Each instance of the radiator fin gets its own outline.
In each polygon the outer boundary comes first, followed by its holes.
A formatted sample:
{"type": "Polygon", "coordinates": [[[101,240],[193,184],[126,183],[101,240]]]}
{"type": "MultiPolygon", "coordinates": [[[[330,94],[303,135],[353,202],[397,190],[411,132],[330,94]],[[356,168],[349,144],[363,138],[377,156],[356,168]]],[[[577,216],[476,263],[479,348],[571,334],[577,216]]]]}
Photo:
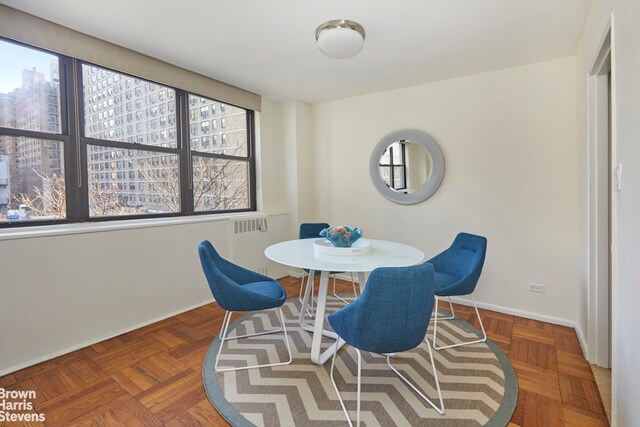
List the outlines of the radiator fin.
{"type": "Polygon", "coordinates": [[[268,225],[267,218],[266,217],[262,218],[257,218],[247,219],[235,220],[234,225],[234,234],[240,234],[254,232],[264,232],[268,231],[268,225]]]}
{"type": "Polygon", "coordinates": [[[262,267],[254,271],[265,276],[269,276],[269,271],[268,267],[262,267]]]}

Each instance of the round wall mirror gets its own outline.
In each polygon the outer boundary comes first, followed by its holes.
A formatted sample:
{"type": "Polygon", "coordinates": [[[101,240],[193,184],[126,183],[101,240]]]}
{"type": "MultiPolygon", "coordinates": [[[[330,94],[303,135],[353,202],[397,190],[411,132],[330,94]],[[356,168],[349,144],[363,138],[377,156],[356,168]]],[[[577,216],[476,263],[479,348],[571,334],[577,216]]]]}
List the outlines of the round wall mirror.
{"type": "Polygon", "coordinates": [[[422,131],[409,129],[396,131],[384,136],[374,149],[370,161],[370,175],[373,183],[378,192],[390,201],[401,204],[415,204],[425,200],[435,193],[444,178],[445,162],[441,148],[433,138],[422,131]]]}

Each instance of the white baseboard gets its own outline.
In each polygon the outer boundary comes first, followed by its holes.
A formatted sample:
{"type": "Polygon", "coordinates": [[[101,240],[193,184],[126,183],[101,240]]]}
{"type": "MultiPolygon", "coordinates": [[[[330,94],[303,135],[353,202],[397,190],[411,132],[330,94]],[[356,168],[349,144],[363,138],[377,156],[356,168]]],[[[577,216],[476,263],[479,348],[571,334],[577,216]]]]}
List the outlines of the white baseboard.
{"type": "Polygon", "coordinates": [[[291,270],[292,269],[288,270],[288,276],[296,278],[301,278],[303,270],[301,269],[295,269],[291,270]]]}
{"type": "MultiPolygon", "coordinates": [[[[586,344],[587,342],[581,329],[576,322],[571,320],[543,314],[517,309],[476,301],[478,307],[484,309],[525,318],[568,327],[573,328],[576,332],[585,359],[587,354],[587,348],[586,344]]],[[[460,297],[451,297],[453,302],[463,305],[472,306],[471,300],[460,297]]]]}
{"type": "MultiPolygon", "coordinates": [[[[575,328],[577,331],[576,323],[571,320],[543,314],[487,303],[477,301],[478,307],[489,310],[512,315],[559,325],[575,328]]],[[[471,300],[461,297],[452,297],[452,301],[464,305],[472,305],[471,300]]],[[[335,275],[337,278],[348,282],[352,281],[350,275],[345,273],[335,275]]],[[[301,270],[289,270],[289,276],[298,278],[302,277],[301,270]]],[[[354,279],[357,284],[358,282],[358,276],[354,274],[354,279]]],[[[586,342],[583,337],[579,337],[580,340],[586,342]]]]}
{"type": "Polygon", "coordinates": [[[589,361],[588,356],[588,350],[587,341],[583,332],[579,325],[575,322],[574,328],[578,337],[579,342],[582,349],[583,355],[586,360],[589,361]]]}
{"type": "MultiPolygon", "coordinates": [[[[81,343],[47,355],[43,356],[0,370],[0,377],[72,352],[135,330],[211,303],[216,301],[212,298],[203,302],[181,309],[174,311],[153,319],[124,328],[116,332],[81,343]]],[[[587,342],[583,332],[576,322],[570,320],[533,312],[501,306],[493,304],[477,301],[478,307],[484,309],[559,325],[570,327],[575,330],[583,352],[586,358],[587,352],[587,342]]],[[[452,297],[453,302],[463,305],[471,306],[472,302],[467,299],[459,297],[452,297]]],[[[302,277],[301,270],[289,270],[289,276],[298,278],[302,277]]],[[[346,281],[350,281],[350,275],[338,274],[338,278],[346,281]]],[[[354,279],[357,283],[357,276],[354,275],[354,279]]]]}
{"type": "Polygon", "coordinates": [[[208,300],[185,308],[174,311],[153,319],[124,328],[116,332],[97,338],[75,345],[69,347],[62,350],[39,357],[26,362],[21,363],[2,370],[0,370],[0,377],[7,375],[20,370],[55,358],[78,350],[132,331],[183,313],[203,306],[216,301],[212,298],[208,300]]]}
{"type": "MultiPolygon", "coordinates": [[[[544,322],[575,328],[575,322],[568,319],[522,310],[493,304],[476,301],[479,308],[502,313],[544,322]]],[[[455,303],[468,306],[472,306],[472,300],[461,297],[452,297],[451,300],[455,303]]]]}
{"type": "MultiPolygon", "coordinates": [[[[548,315],[487,303],[477,301],[477,307],[502,313],[526,318],[573,328],[576,332],[579,341],[585,358],[587,355],[587,341],[582,330],[576,322],[568,319],[548,315]]],[[[453,297],[451,301],[464,305],[473,305],[470,300],[460,297],[453,297]]],[[[302,278],[302,269],[290,269],[288,272],[290,277],[302,278]]],[[[342,273],[336,275],[337,278],[349,282],[351,279],[350,274],[342,273]]],[[[354,280],[358,284],[358,276],[354,274],[354,280]]]]}

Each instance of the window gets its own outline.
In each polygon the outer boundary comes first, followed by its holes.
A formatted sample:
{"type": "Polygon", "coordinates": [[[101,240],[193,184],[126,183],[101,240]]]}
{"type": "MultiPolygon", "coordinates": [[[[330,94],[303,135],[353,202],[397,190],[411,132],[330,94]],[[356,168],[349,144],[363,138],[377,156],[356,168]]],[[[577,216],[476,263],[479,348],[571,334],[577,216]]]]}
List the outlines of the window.
{"type": "Polygon", "coordinates": [[[392,143],[383,154],[380,160],[379,167],[381,177],[387,186],[395,190],[406,190],[406,143],[403,141],[392,143]]]}
{"type": "MultiPolygon", "coordinates": [[[[116,182],[111,177],[104,179],[94,172],[100,167],[97,162],[87,161],[89,218],[174,213],[181,213],[181,191],[179,179],[178,157],[181,153],[177,147],[176,132],[172,132],[173,138],[169,137],[169,131],[156,132],[160,123],[166,126],[166,117],[163,121],[155,118],[159,113],[158,105],[161,97],[153,93],[147,96],[145,93],[157,91],[172,99],[173,89],[150,82],[145,82],[136,88],[136,122],[135,132],[132,139],[117,138],[117,134],[104,134],[93,131],[85,125],[84,137],[92,138],[87,143],[87,153],[105,153],[112,156],[116,153],[123,159],[110,167],[117,172],[116,179],[120,180],[127,176],[136,175],[145,183],[148,190],[145,195],[149,203],[141,204],[133,202],[139,198],[133,182],[116,182]],[[127,149],[132,140],[137,149],[127,149]],[[174,157],[176,161],[167,161],[174,157]],[[158,147],[162,147],[162,151],[158,151],[158,147]],[[173,167],[163,167],[168,164],[173,167]]],[[[92,81],[95,76],[98,82],[121,75],[113,71],[82,64],[82,82],[92,81]]],[[[85,123],[89,122],[93,114],[92,101],[88,94],[85,83],[83,102],[85,123]]],[[[175,130],[175,123],[170,129],[175,130]]]]}
{"type": "MultiPolygon", "coordinates": [[[[95,78],[98,83],[107,83],[114,80],[114,76],[120,76],[119,73],[83,63],[82,67],[84,122],[84,136],[96,139],[104,139],[112,141],[128,142],[127,137],[122,133],[103,133],[105,127],[99,123],[97,127],[92,129],[89,125],[96,114],[93,108],[97,103],[100,111],[100,103],[104,101],[94,100],[90,95],[90,84],[95,78]]],[[[158,102],[154,93],[152,96],[145,96],[144,91],[157,90],[158,89],[166,93],[174,92],[173,89],[152,83],[147,83],[143,86],[138,86],[135,91],[135,109],[133,109],[137,121],[146,124],[136,128],[137,134],[133,135],[135,141],[142,141],[146,144],[157,145],[157,138],[153,138],[150,131],[156,128],[158,123],[155,118],[158,114],[158,102]]],[[[166,141],[171,148],[177,148],[177,140],[166,141]]],[[[107,94],[107,105],[114,100],[107,94]]],[[[115,112],[112,108],[108,112],[109,116],[113,116],[115,112]]],[[[113,126],[107,121],[106,128],[113,126]]],[[[169,102],[175,103],[175,99],[169,102]]]]}
{"type": "Polygon", "coordinates": [[[15,221],[48,221],[66,219],[66,213],[64,147],[66,138],[60,117],[60,87],[55,78],[58,72],[60,62],[57,56],[34,49],[30,49],[0,39],[0,64],[11,64],[11,68],[3,65],[4,70],[0,78],[0,224],[15,221]]]}
{"type": "MultiPolygon", "coordinates": [[[[201,142],[191,134],[192,147],[193,193],[194,208],[196,212],[206,211],[247,209],[251,206],[250,169],[251,160],[248,153],[249,134],[247,124],[247,111],[230,105],[227,109],[228,114],[236,114],[243,117],[238,119],[239,125],[233,146],[221,147],[217,145],[217,134],[213,135],[213,144],[209,144],[209,137],[203,138],[201,142]]],[[[190,95],[190,103],[195,102],[194,98],[210,106],[215,105],[215,100],[190,95]]],[[[212,119],[213,128],[216,128],[216,119],[212,119]]],[[[223,141],[227,140],[226,134],[222,134],[223,141]]]]}
{"type": "Polygon", "coordinates": [[[255,191],[252,184],[254,167],[253,148],[253,112],[229,105],[219,109],[222,126],[228,134],[221,137],[227,144],[222,150],[212,128],[216,122],[211,117],[220,101],[211,99],[59,55],[0,39],[0,58],[3,64],[11,64],[0,77],[0,226],[46,224],[61,221],[75,222],[80,221],[247,210],[255,210],[255,191]],[[179,99],[192,106],[191,110],[175,108],[179,99]],[[75,67],[81,71],[76,78],[58,79],[58,75],[71,76],[75,67]],[[177,132],[178,126],[191,132],[177,132]],[[81,107],[76,115],[75,102],[81,107]]]}
{"type": "Polygon", "coordinates": [[[193,161],[193,175],[194,183],[193,187],[194,206],[196,211],[226,210],[245,209],[249,208],[249,170],[247,161],[226,160],[222,158],[198,156],[194,154],[193,161]]]}
{"type": "MultiPolygon", "coordinates": [[[[118,157],[125,159],[111,164],[111,170],[115,172],[115,180],[113,173],[105,179],[92,171],[98,169],[90,167],[88,187],[89,195],[89,217],[109,217],[113,216],[150,214],[174,212],[180,212],[180,193],[178,166],[171,166],[167,158],[179,156],[175,154],[157,153],[151,151],[133,150],[118,151],[118,157]],[[131,203],[132,196],[138,193],[135,189],[136,182],[142,188],[147,188],[145,194],[153,203],[142,205],[131,203]]],[[[116,148],[90,145],[86,148],[90,154],[97,153],[114,153],[116,148]]]]}

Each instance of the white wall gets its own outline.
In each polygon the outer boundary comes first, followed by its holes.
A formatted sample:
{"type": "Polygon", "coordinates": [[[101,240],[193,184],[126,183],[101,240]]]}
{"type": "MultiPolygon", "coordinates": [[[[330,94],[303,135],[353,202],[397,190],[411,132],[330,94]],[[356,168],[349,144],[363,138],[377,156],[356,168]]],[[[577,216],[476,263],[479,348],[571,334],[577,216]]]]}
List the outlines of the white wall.
{"type": "Polygon", "coordinates": [[[221,227],[211,227],[206,224],[116,231],[0,241],[0,270],[2,274],[3,289],[0,306],[0,340],[2,347],[0,354],[0,373],[14,367],[117,332],[126,328],[211,299],[199,267],[195,249],[200,240],[207,237],[225,252],[229,251],[224,222],[221,227]]]}
{"type": "Polygon", "coordinates": [[[483,302],[572,321],[576,319],[581,248],[579,222],[582,214],[576,192],[578,181],[575,96],[575,63],[573,57],[412,87],[314,105],[315,131],[315,217],[336,224],[350,224],[362,227],[366,236],[400,241],[419,247],[430,257],[447,247],[460,230],[488,237],[488,255],[476,298],[483,302]],[[446,160],[446,171],[443,184],[433,197],[419,205],[403,206],[390,203],[377,193],[370,182],[368,169],[370,153],[378,141],[389,132],[403,128],[416,128],[427,132],[440,143],[446,160]],[[535,294],[527,291],[529,281],[546,285],[546,294],[535,294]]]}
{"type": "MultiPolygon", "coordinates": [[[[197,243],[208,238],[224,256],[229,256],[233,251],[240,252],[242,248],[235,248],[228,219],[176,225],[10,239],[0,239],[0,271],[2,275],[2,297],[0,301],[0,376],[36,361],[86,345],[202,304],[211,301],[212,297],[200,266],[197,254],[197,243]]],[[[288,215],[276,215],[269,218],[270,239],[263,244],[283,240],[288,227],[288,215]]],[[[248,268],[272,267],[264,258],[253,262],[248,268]]],[[[67,227],[77,231],[79,227],[96,228],[95,224],[67,227]]]]}
{"type": "Polygon", "coordinates": [[[315,198],[312,190],[314,177],[314,165],[312,161],[314,149],[313,131],[309,104],[291,100],[283,105],[284,137],[285,151],[284,158],[286,182],[287,211],[291,218],[289,238],[297,238],[299,224],[308,221],[314,209],[315,198]]]}
{"type": "Polygon", "coordinates": [[[267,212],[287,212],[287,200],[285,188],[285,172],[283,168],[285,156],[283,110],[282,105],[262,98],[262,111],[256,114],[258,123],[257,130],[257,156],[260,160],[256,166],[259,179],[257,183],[258,197],[258,209],[267,212]]]}

